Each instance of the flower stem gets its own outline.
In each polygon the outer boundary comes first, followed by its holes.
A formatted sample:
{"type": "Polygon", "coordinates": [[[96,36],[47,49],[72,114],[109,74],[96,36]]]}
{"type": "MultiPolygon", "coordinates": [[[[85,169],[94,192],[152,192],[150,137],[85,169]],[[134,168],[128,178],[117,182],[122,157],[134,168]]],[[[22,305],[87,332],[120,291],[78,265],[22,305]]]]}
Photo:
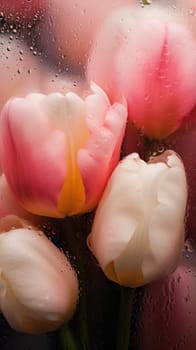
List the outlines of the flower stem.
{"type": "Polygon", "coordinates": [[[59,337],[61,345],[64,350],[79,350],[78,344],[77,344],[70,328],[68,325],[65,325],[64,327],[63,325],[59,331],[59,337]]]}
{"type": "Polygon", "coordinates": [[[66,347],[63,349],[70,350],[90,350],[89,342],[88,325],[87,309],[87,305],[86,266],[87,262],[86,251],[86,247],[85,236],[83,230],[83,225],[84,217],[76,217],[74,218],[66,218],[63,223],[64,234],[67,238],[67,246],[69,253],[73,258],[74,266],[78,274],[80,293],[79,301],[74,319],[73,320],[74,330],[73,334],[67,326],[63,327],[62,337],[64,337],[65,341],[69,341],[70,347],[66,347]],[[74,338],[74,337],[78,340],[79,348],[74,338]]]}
{"type": "Polygon", "coordinates": [[[130,339],[131,327],[131,318],[133,306],[134,301],[135,289],[128,288],[124,287],[120,287],[120,300],[119,311],[118,326],[117,339],[116,346],[116,350],[128,350],[129,348],[130,339]]]}

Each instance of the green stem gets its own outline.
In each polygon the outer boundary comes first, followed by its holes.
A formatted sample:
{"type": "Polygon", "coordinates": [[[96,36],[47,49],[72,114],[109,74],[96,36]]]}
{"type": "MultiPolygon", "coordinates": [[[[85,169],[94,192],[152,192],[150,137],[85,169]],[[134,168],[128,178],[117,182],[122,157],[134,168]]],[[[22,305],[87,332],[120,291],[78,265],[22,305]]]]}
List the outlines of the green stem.
{"type": "Polygon", "coordinates": [[[64,327],[63,325],[59,331],[59,337],[61,345],[64,350],[79,350],[78,344],[76,342],[73,334],[72,333],[70,328],[68,327],[70,326],[65,325],[64,327]]]}
{"type": "Polygon", "coordinates": [[[89,343],[88,325],[87,312],[87,302],[86,293],[85,290],[81,296],[80,301],[80,302],[78,306],[78,315],[76,319],[76,326],[78,330],[81,346],[81,350],[90,350],[89,343]]]}
{"type": "Polygon", "coordinates": [[[69,341],[70,347],[64,347],[65,350],[86,350],[90,349],[89,342],[88,326],[87,309],[87,305],[86,268],[87,261],[86,252],[86,245],[85,241],[84,232],[82,232],[82,225],[80,225],[80,220],[82,220],[82,216],[81,218],[66,218],[63,223],[63,229],[66,231],[62,234],[65,234],[67,238],[67,244],[69,252],[73,259],[75,269],[78,273],[79,284],[80,292],[80,296],[78,305],[75,316],[73,321],[74,327],[74,334],[71,333],[67,326],[63,327],[63,331],[62,336],[64,338],[65,342],[69,341]],[[77,339],[80,346],[78,348],[74,339],[74,335],[77,339]]]}
{"type": "Polygon", "coordinates": [[[131,327],[131,318],[133,306],[134,299],[135,289],[128,288],[124,287],[120,287],[120,302],[119,309],[118,328],[116,350],[128,350],[129,348],[130,339],[131,327]]]}

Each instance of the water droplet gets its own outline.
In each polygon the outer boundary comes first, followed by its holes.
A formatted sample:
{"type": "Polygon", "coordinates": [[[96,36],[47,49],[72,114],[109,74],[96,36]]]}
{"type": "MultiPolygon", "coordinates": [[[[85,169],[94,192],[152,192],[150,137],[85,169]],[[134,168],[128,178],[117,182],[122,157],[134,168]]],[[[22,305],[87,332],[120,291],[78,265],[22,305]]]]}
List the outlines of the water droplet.
{"type": "Polygon", "coordinates": [[[149,101],[150,96],[147,94],[144,96],[144,101],[149,101]]]}
{"type": "Polygon", "coordinates": [[[190,15],[195,16],[196,13],[194,9],[190,9],[189,12],[190,15]]]}
{"type": "Polygon", "coordinates": [[[180,274],[179,276],[178,274],[177,281],[179,284],[181,280],[182,279],[180,274]]]}
{"type": "Polygon", "coordinates": [[[192,239],[190,238],[186,240],[184,244],[184,251],[188,252],[189,253],[193,253],[195,250],[195,241],[192,239]]]}
{"type": "Polygon", "coordinates": [[[158,147],[158,153],[163,153],[165,149],[163,144],[160,144],[158,147]]]}

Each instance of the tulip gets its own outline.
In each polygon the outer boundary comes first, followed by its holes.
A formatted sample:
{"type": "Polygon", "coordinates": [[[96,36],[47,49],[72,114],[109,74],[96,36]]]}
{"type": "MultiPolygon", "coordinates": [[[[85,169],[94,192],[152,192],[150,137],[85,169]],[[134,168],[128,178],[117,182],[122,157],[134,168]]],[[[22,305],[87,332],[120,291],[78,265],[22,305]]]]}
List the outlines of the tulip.
{"type": "Polygon", "coordinates": [[[42,94],[31,94],[24,98],[11,99],[4,107],[1,114],[0,134],[1,144],[1,158],[2,168],[10,187],[20,204],[27,210],[33,213],[46,216],[59,217],[83,213],[94,209],[100,198],[110,174],[118,162],[121,144],[125,128],[127,112],[125,106],[118,103],[111,105],[105,93],[99,88],[93,85],[92,92],[83,99],[71,92],[65,95],[54,93],[47,96],[42,94]]]}
{"type": "Polygon", "coordinates": [[[192,109],[196,103],[196,76],[195,72],[196,52],[196,43],[190,30],[185,26],[184,21],[179,12],[172,9],[171,14],[165,6],[144,6],[144,8],[137,8],[134,12],[132,7],[127,7],[111,15],[102,27],[95,40],[89,62],[88,73],[88,78],[101,86],[108,94],[112,101],[122,95],[127,99],[129,118],[145,135],[151,138],[162,139],[178,129],[184,118],[192,109]]]}
{"type": "Polygon", "coordinates": [[[98,207],[95,217],[91,233],[88,238],[88,243],[91,250],[97,259],[103,271],[109,279],[125,286],[132,287],[140,286],[162,277],[166,275],[174,269],[180,256],[183,245],[184,235],[184,222],[187,194],[186,178],[184,168],[182,163],[178,156],[172,151],[166,151],[160,156],[158,156],[146,163],[139,158],[138,154],[134,153],[126,157],[115,169],[109,181],[98,207]]]}
{"type": "Polygon", "coordinates": [[[76,276],[70,264],[64,254],[40,231],[27,222],[15,216],[8,216],[0,220],[0,268],[1,272],[0,283],[0,309],[11,327],[17,331],[29,333],[38,333],[47,332],[55,329],[65,322],[71,319],[76,307],[78,296],[78,284],[76,276]]]}

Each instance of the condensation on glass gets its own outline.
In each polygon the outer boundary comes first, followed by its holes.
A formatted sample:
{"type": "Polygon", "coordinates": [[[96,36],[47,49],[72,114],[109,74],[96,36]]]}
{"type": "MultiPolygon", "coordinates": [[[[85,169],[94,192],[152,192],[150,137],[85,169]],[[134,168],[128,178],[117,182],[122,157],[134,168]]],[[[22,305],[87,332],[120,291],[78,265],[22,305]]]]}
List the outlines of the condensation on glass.
{"type": "MultiPolygon", "coordinates": [[[[103,1],[95,0],[25,0],[15,1],[0,0],[0,109],[12,96],[24,96],[31,92],[39,92],[47,94],[56,91],[66,94],[69,90],[81,94],[89,88],[85,78],[88,64],[91,59],[91,50],[98,31],[102,28],[104,22],[113,11],[120,11],[122,6],[129,6],[136,2],[141,9],[145,7],[164,6],[170,14],[180,11],[185,25],[189,27],[196,41],[196,0],[154,0],[148,1],[132,0],[107,0],[103,1]]],[[[186,237],[182,257],[176,270],[165,279],[141,288],[136,291],[132,320],[130,324],[131,337],[130,342],[130,349],[139,350],[192,350],[196,349],[196,198],[196,153],[195,149],[196,123],[193,117],[183,132],[183,145],[174,137],[158,142],[148,142],[147,158],[161,153],[167,148],[176,147],[180,155],[186,159],[186,164],[190,177],[189,198],[186,222],[186,237]]],[[[90,327],[94,341],[94,348],[88,350],[115,348],[114,333],[117,323],[115,319],[115,310],[118,299],[118,292],[111,283],[107,283],[94,260],[86,253],[89,259],[88,271],[90,275],[88,279],[89,289],[93,294],[93,299],[90,295],[88,308],[92,307],[90,319],[91,323],[90,327]],[[96,280],[91,284],[91,280],[95,276],[96,280]]],[[[0,322],[0,350],[16,349],[47,350],[53,350],[58,348],[57,341],[55,334],[30,335],[14,333],[1,315],[0,322]]],[[[66,239],[59,234],[61,230],[60,224],[51,232],[46,223],[45,231],[56,244],[66,252],[68,248],[66,239]]],[[[129,153],[130,144],[128,141],[124,154],[129,153]]],[[[86,249],[83,241],[81,249],[86,249]]],[[[118,45],[119,36],[114,44],[118,45]]],[[[106,46],[103,50],[108,51],[106,46]]],[[[140,149],[140,140],[138,145],[140,149]]]]}

